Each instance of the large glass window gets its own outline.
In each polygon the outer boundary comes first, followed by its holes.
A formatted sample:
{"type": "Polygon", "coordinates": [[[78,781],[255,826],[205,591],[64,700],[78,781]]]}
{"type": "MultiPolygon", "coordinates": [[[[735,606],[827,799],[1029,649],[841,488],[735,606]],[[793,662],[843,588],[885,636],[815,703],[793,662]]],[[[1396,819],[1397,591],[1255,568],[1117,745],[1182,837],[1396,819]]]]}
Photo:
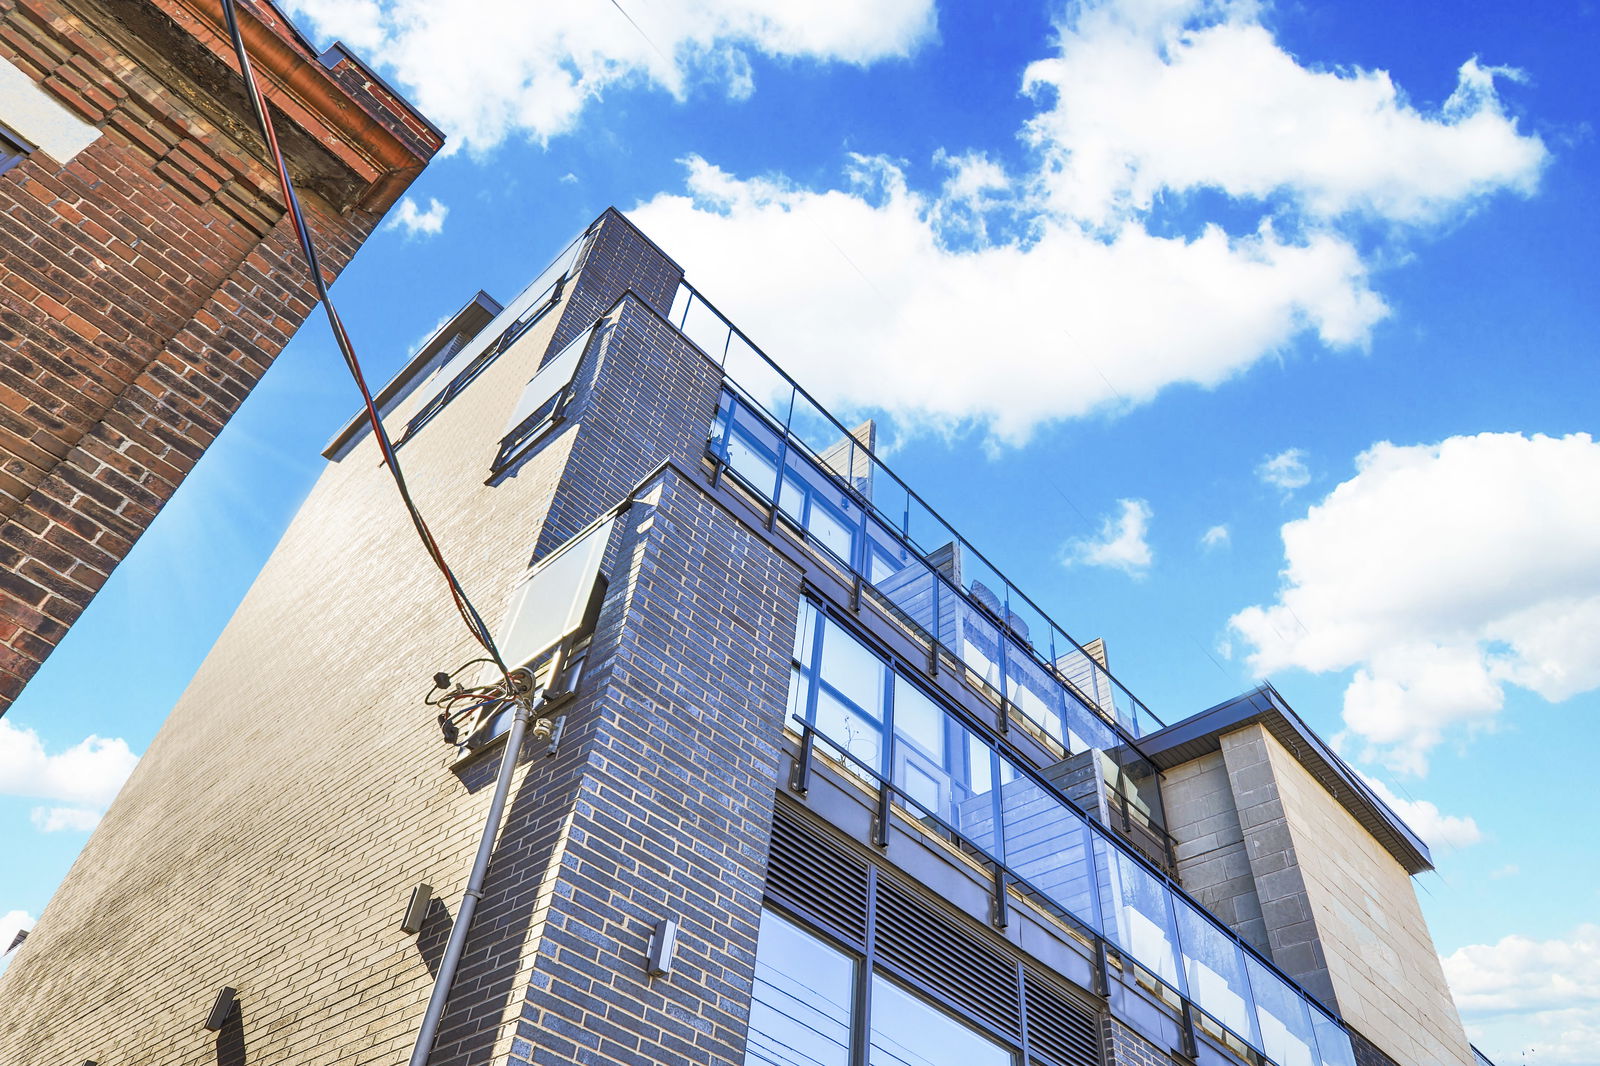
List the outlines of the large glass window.
{"type": "MultiPolygon", "coordinates": [[[[1300,990],[1248,952],[1228,930],[1058,792],[971,727],[809,601],[804,602],[795,643],[790,713],[816,730],[819,751],[851,755],[850,769],[860,778],[889,782],[912,817],[944,825],[993,861],[1002,864],[1048,902],[1089,929],[1096,929],[1140,969],[1282,1066],[1351,1066],[1349,1041],[1335,1020],[1315,1008],[1300,990]]],[[[1153,783],[1119,771],[1112,762],[1124,807],[1136,821],[1160,819],[1153,783]]]]}
{"type": "Polygon", "coordinates": [[[538,369],[527,384],[508,422],[507,432],[501,443],[494,465],[496,471],[517,459],[557,421],[570,396],[577,370],[596,331],[592,325],[566,345],[561,352],[538,369]]]}
{"type": "Polygon", "coordinates": [[[881,976],[875,974],[872,980],[872,1003],[869,1066],[1010,1066],[1015,1060],[1011,1052],[881,976]]]}
{"type": "Polygon", "coordinates": [[[856,963],[848,956],[767,909],[761,919],[745,1066],[849,1066],[851,1019],[856,963]]]}

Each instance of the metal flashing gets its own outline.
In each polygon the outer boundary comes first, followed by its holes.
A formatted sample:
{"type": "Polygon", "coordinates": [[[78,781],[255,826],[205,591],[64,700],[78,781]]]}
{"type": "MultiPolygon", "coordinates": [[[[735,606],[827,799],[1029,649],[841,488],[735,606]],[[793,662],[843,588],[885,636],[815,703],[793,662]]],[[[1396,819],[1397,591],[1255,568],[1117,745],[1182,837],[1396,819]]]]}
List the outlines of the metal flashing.
{"type": "Polygon", "coordinates": [[[1221,736],[1253,724],[1261,724],[1412,876],[1434,868],[1427,844],[1361,779],[1360,775],[1312,731],[1270,684],[1263,685],[1141,738],[1142,751],[1163,771],[1221,749],[1221,736]]]}

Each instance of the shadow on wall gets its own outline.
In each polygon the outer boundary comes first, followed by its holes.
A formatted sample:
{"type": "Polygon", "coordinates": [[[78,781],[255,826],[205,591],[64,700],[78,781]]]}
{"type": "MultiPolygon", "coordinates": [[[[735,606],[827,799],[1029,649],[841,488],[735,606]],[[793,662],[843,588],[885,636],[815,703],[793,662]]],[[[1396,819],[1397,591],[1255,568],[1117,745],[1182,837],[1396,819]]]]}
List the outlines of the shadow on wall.
{"type": "Polygon", "coordinates": [[[242,1004],[236,1001],[227,1020],[217,1034],[216,1041],[216,1058],[217,1066],[247,1066],[247,1059],[243,1017],[244,1010],[242,1004]]]}

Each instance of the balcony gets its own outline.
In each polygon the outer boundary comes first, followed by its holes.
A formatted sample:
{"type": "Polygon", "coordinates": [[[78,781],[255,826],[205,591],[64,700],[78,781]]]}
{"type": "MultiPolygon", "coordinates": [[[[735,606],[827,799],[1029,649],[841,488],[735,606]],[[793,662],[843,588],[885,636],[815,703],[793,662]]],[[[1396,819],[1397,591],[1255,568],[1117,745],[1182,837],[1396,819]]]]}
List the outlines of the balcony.
{"type": "Polygon", "coordinates": [[[1138,829],[1165,841],[1155,769],[1139,750],[1139,738],[1164,727],[1096,658],[1039,609],[876,458],[867,440],[830,416],[686,282],[673,306],[672,323],[724,370],[724,390],[706,446],[716,477],[730,477],[834,564],[862,598],[869,598],[930,648],[930,669],[953,662],[999,709],[1000,730],[1013,717],[1030,724],[1058,749],[1059,761],[1042,771],[1017,759],[922,692],[919,682],[879,656],[813,607],[806,608],[796,646],[790,725],[802,737],[801,788],[817,750],[877,795],[882,827],[893,804],[994,869],[998,908],[1012,883],[1087,938],[1108,944],[1141,981],[1244,1061],[1275,1066],[1354,1066],[1354,1050],[1341,1022],[1192,899],[1148,856],[1137,853],[1138,829]],[[1107,779],[1114,808],[1090,817],[1073,787],[1082,779],[1107,779]],[[1121,817],[1123,836],[1106,830],[1121,817]]]}

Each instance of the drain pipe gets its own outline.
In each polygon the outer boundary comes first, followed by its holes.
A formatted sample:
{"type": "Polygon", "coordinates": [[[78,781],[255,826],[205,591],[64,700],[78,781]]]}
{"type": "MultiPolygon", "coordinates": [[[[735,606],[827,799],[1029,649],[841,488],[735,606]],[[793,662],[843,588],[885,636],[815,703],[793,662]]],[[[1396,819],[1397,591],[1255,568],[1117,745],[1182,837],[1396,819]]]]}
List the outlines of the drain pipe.
{"type": "Polygon", "coordinates": [[[558,647],[553,656],[545,685],[534,697],[518,697],[479,846],[424,1016],[408,1066],[427,1066],[453,982],[486,878],[487,870],[503,817],[505,804],[529,719],[546,704],[546,694],[562,668],[562,647],[558,647]]]}

